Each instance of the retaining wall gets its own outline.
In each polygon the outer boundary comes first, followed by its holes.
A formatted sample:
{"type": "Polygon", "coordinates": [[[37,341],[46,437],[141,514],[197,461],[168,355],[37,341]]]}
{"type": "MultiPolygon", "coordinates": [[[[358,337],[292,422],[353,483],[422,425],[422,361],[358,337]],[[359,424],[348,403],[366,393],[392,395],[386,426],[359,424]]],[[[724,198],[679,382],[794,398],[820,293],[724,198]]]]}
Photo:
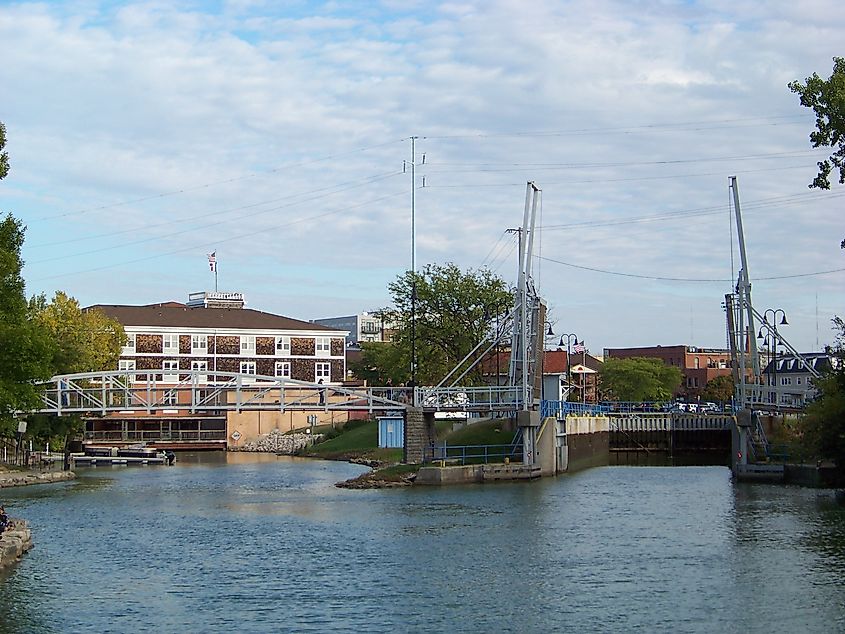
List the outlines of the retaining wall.
{"type": "Polygon", "coordinates": [[[3,569],[17,562],[23,554],[32,548],[31,532],[24,520],[16,519],[12,519],[9,527],[0,536],[0,569],[3,569]]]}

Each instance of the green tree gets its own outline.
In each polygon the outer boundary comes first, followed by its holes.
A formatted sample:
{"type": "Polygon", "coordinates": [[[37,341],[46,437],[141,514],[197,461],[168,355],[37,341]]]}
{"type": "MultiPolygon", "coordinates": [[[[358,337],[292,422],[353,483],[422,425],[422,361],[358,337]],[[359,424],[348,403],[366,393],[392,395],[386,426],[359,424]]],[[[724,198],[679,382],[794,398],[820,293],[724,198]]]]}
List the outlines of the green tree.
{"type": "MultiPolygon", "coordinates": [[[[429,265],[415,275],[408,270],[388,286],[394,307],[382,311],[386,321],[397,328],[393,343],[362,345],[362,360],[353,370],[381,383],[389,378],[395,385],[411,382],[412,338],[417,352],[417,384],[436,384],[489,334],[490,319],[497,311],[504,312],[513,302],[512,296],[503,280],[485,269],[462,271],[455,264],[429,265]],[[412,309],[412,294],[416,290],[416,306],[412,309]],[[412,311],[415,316],[412,324],[412,311]]],[[[466,377],[466,383],[481,382],[481,370],[477,368],[466,377]]]]}
{"type": "Polygon", "coordinates": [[[37,320],[51,335],[55,343],[52,365],[54,373],[61,374],[115,369],[120,355],[120,351],[126,340],[124,329],[121,323],[98,310],[82,310],[77,300],[58,290],[50,303],[43,294],[30,299],[30,309],[37,320]]]}
{"type": "Polygon", "coordinates": [[[817,396],[806,408],[801,427],[806,441],[819,457],[833,460],[841,472],[845,472],[845,321],[835,316],[833,323],[838,332],[833,346],[830,350],[831,358],[831,366],[820,379],[814,381],[814,386],[818,392],[817,396]]]}
{"type": "Polygon", "coordinates": [[[8,153],[3,151],[6,143],[5,126],[1,121],[0,124],[0,181],[7,176],[10,167],[8,153]]]}
{"type": "Polygon", "coordinates": [[[702,398],[707,401],[719,401],[724,402],[731,401],[735,392],[735,385],[732,376],[728,375],[724,375],[715,377],[708,382],[705,387],[702,394],[702,398]]]}
{"type": "Polygon", "coordinates": [[[25,299],[25,286],[21,273],[23,263],[20,254],[25,232],[23,225],[9,214],[0,223],[0,424],[7,433],[13,426],[12,413],[20,411],[27,411],[40,403],[40,391],[33,382],[48,379],[52,373],[51,361],[54,353],[54,346],[49,334],[33,316],[25,299]]]}
{"type": "Polygon", "coordinates": [[[650,358],[626,358],[618,359],[610,358],[605,360],[599,372],[599,379],[602,392],[610,399],[621,401],[663,401],[671,399],[674,392],[681,385],[682,375],[679,368],[665,365],[661,360],[650,358]]]}
{"type": "Polygon", "coordinates": [[[839,172],[839,184],[845,183],[845,58],[833,57],[833,72],[827,80],[822,79],[815,73],[806,79],[803,84],[797,80],[790,82],[788,86],[791,91],[799,95],[801,105],[813,109],[816,117],[816,128],[809,137],[813,147],[829,147],[834,149],[829,158],[818,163],[819,172],[811,184],[811,188],[831,189],[829,177],[835,166],[839,172]]]}

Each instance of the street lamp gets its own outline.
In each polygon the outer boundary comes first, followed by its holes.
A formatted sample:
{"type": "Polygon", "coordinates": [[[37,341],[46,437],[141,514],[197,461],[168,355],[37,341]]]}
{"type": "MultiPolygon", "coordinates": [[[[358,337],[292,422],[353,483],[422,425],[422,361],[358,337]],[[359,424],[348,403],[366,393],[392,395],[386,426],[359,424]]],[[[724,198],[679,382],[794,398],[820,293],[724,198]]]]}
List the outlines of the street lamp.
{"type": "Polygon", "coordinates": [[[561,336],[559,346],[563,346],[565,340],[567,352],[567,379],[569,390],[567,393],[567,399],[572,386],[572,380],[570,356],[571,352],[571,343],[574,339],[575,344],[579,343],[577,335],[570,333],[566,333],[561,336]]]}
{"type": "Polygon", "coordinates": [[[766,336],[763,332],[763,325],[767,328],[768,332],[771,336],[771,345],[769,349],[770,357],[770,367],[769,378],[772,388],[772,395],[775,407],[779,406],[777,383],[777,356],[778,334],[778,313],[781,317],[779,325],[789,325],[784,310],[780,308],[776,309],[768,309],[764,312],[763,323],[758,333],[758,339],[766,340],[766,336]],[[769,314],[773,319],[769,320],[769,314]]]}

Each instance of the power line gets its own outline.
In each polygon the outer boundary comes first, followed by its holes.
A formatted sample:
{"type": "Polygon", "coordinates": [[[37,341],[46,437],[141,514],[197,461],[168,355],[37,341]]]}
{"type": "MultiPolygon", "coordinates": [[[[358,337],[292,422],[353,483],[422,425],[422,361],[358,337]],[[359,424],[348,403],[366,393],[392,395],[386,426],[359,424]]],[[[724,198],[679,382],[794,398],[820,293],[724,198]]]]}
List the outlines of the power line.
{"type": "Polygon", "coordinates": [[[32,279],[37,282],[111,269],[121,266],[142,262],[199,249],[210,248],[218,244],[250,237],[257,234],[290,226],[326,217],[364,206],[407,194],[403,191],[363,202],[358,204],[344,207],[312,216],[269,227],[263,227],[258,230],[231,236],[203,244],[195,243],[187,247],[162,253],[108,265],[83,270],[32,279]]]}
{"type": "MultiPolygon", "coordinates": [[[[354,181],[350,181],[269,200],[231,208],[210,212],[175,220],[143,226],[145,230],[182,223],[194,221],[205,221],[210,217],[241,210],[250,209],[264,205],[308,195],[313,201],[315,192],[329,192],[324,196],[315,197],[320,198],[361,186],[370,184],[401,174],[401,172],[391,172],[372,176],[354,181]]],[[[131,233],[138,229],[133,227],[128,229],[86,236],[70,239],[64,239],[51,242],[27,245],[28,249],[42,248],[73,243],[131,233]]],[[[229,219],[222,222],[241,219],[297,205],[308,201],[297,201],[288,205],[284,205],[229,219]]],[[[104,249],[116,248],[122,244],[104,249]]],[[[139,242],[135,241],[128,244],[135,244],[139,242]]],[[[208,224],[202,226],[214,226],[208,224]]]]}
{"type": "MultiPolygon", "coordinates": [[[[534,256],[544,260],[572,268],[616,276],[657,281],[687,282],[694,283],[733,283],[733,280],[727,279],[707,279],[683,278],[636,274],[616,271],[612,271],[570,263],[546,257],[534,256]]],[[[755,281],[767,281],[800,278],[823,275],[845,271],[845,268],[781,276],[757,277],[755,281]]]]}
{"type": "Polygon", "coordinates": [[[191,192],[271,174],[277,173],[281,171],[327,161],[353,154],[367,151],[405,140],[401,139],[397,141],[389,141],[313,159],[286,164],[260,172],[254,172],[241,176],[161,193],[135,199],[122,201],[99,206],[81,209],[33,219],[28,222],[39,222],[76,215],[80,215],[94,211],[101,211],[127,205],[134,204],[156,200],[181,194],[191,192]]]}
{"type": "MultiPolygon", "coordinates": [[[[695,172],[697,173],[674,174],[655,176],[651,176],[616,178],[601,178],[554,181],[544,180],[544,186],[586,184],[599,183],[632,182],[658,180],[671,180],[707,176],[723,176],[725,172],[695,172]]],[[[524,182],[508,183],[471,183],[463,182],[460,184],[448,185],[428,184],[427,188],[437,189],[480,188],[492,188],[524,186],[524,182]]],[[[807,163],[797,165],[756,169],[748,170],[731,170],[735,174],[744,174],[793,170],[798,169],[807,170],[807,163]]]]}
{"type": "MultiPolygon", "coordinates": [[[[609,226],[666,220],[679,220],[697,216],[714,215],[724,213],[724,206],[710,206],[706,207],[695,208],[673,212],[668,212],[658,215],[607,220],[585,221],[585,222],[543,226],[539,228],[545,231],[564,229],[574,229],[609,226]]],[[[743,205],[748,210],[757,210],[784,205],[803,204],[845,196],[845,192],[834,192],[832,193],[814,193],[787,195],[752,201],[743,205]]]]}
{"type": "Polygon", "coordinates": [[[592,134],[606,134],[629,133],[641,131],[694,131],[714,129],[710,127],[704,128],[698,126],[711,126],[715,124],[730,124],[748,122],[757,122],[752,125],[732,126],[725,126],[719,125],[716,129],[728,129],[738,127],[778,126],[783,124],[776,121],[781,120],[809,120],[808,116],[804,114],[794,115],[776,115],[765,117],[744,118],[688,122],[668,124],[646,124],[638,126],[611,128],[606,127],[551,131],[516,131],[497,133],[474,133],[459,135],[432,135],[420,137],[424,139],[498,138],[503,137],[541,137],[574,136],[592,134]],[[689,129],[685,126],[696,126],[689,129]]]}
{"type": "MultiPolygon", "coordinates": [[[[640,161],[596,163],[471,163],[430,162],[429,165],[436,167],[443,166],[461,166],[485,168],[502,166],[503,168],[520,167],[536,169],[555,169],[559,168],[574,169],[590,169],[604,167],[619,167],[697,163],[775,159],[792,158],[799,156],[811,156],[820,153],[816,150],[803,150],[798,151],[771,153],[766,154],[693,158],[685,159],[676,159],[652,161],[640,161]]],[[[477,170],[481,171],[496,171],[494,170],[477,170]]]]}

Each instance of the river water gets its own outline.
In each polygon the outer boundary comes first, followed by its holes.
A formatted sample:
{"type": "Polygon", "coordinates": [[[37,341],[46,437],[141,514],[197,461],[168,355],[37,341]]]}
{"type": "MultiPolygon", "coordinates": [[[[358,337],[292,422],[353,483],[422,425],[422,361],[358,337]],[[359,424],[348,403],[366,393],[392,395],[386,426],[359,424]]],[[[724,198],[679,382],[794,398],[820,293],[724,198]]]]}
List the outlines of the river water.
{"type": "Polygon", "coordinates": [[[88,469],[70,483],[3,490],[7,510],[30,521],[36,546],[13,570],[0,576],[0,632],[595,632],[845,632],[845,508],[837,505],[828,491],[732,483],[728,469],[716,467],[609,467],[528,483],[360,491],[335,488],[334,482],[359,474],[362,468],[348,464],[251,454],[181,455],[176,467],[88,469]]]}

